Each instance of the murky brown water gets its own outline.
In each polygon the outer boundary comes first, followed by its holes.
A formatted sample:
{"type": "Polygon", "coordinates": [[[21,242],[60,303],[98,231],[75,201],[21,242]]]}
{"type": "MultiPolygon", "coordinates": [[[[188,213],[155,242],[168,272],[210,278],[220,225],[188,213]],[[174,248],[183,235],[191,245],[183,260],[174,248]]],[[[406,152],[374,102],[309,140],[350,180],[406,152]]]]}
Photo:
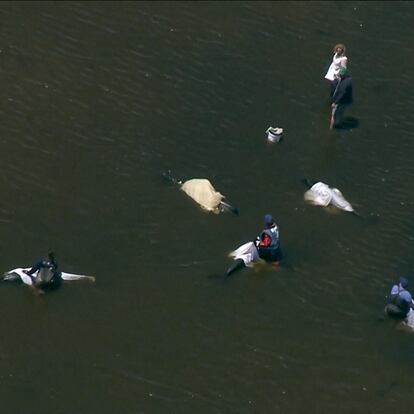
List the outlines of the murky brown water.
{"type": "Polygon", "coordinates": [[[398,330],[395,324],[382,318],[383,300],[393,279],[403,273],[413,278],[413,84],[411,80],[414,6],[409,2],[37,2],[3,2],[0,6],[0,138],[2,174],[0,178],[1,269],[27,266],[53,246],[63,270],[96,275],[96,284],[68,284],[48,295],[37,297],[24,286],[1,284],[2,336],[0,343],[0,392],[2,411],[9,413],[290,413],[367,413],[412,412],[414,334],[398,330]],[[224,271],[230,263],[227,253],[258,234],[264,213],[272,213],[280,227],[284,253],[290,266],[276,271],[244,270],[225,281],[207,276],[224,271]],[[329,132],[328,88],[323,77],[332,57],[331,48],[336,42],[345,42],[353,79],[355,102],[347,114],[359,120],[358,128],[329,132]],[[168,168],[182,178],[207,178],[240,209],[241,215],[207,215],[182,193],[164,183],[160,174],[168,168]],[[339,188],[364,218],[330,213],[303,203],[303,176],[316,177],[339,188]],[[285,128],[285,140],[279,144],[267,144],[264,132],[269,125],[285,128]]]}

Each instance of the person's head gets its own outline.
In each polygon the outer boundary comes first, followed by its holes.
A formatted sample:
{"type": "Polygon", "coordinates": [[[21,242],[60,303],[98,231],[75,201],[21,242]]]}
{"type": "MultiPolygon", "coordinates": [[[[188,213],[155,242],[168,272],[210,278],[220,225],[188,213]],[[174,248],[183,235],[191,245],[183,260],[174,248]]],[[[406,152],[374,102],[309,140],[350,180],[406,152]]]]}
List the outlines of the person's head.
{"type": "Polygon", "coordinates": [[[400,286],[405,289],[408,287],[408,279],[405,277],[400,277],[399,282],[400,286]]]}
{"type": "Polygon", "coordinates": [[[341,67],[338,73],[338,75],[342,78],[346,77],[348,74],[348,69],[344,67],[341,67]]]}
{"type": "Polygon", "coordinates": [[[345,51],[346,51],[345,45],[341,44],[336,44],[334,47],[334,53],[338,54],[340,56],[345,55],[345,51]]]}
{"type": "Polygon", "coordinates": [[[55,255],[54,251],[50,250],[48,252],[48,259],[53,261],[54,259],[55,261],[55,255]]]}
{"type": "Polygon", "coordinates": [[[273,225],[274,224],[274,220],[271,214],[266,214],[264,217],[264,223],[266,227],[269,227],[273,225]]]}

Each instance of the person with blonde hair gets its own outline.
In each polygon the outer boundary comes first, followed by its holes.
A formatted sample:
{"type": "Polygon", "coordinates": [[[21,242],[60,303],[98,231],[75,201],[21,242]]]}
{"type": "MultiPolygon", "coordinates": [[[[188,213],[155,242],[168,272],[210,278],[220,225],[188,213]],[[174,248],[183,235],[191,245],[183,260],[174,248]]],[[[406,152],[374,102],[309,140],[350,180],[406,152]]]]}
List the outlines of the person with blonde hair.
{"type": "Polygon", "coordinates": [[[335,45],[333,50],[334,54],[332,62],[324,78],[332,82],[338,78],[340,69],[343,68],[347,68],[347,62],[348,60],[345,54],[346,50],[345,45],[341,44],[335,45]]]}

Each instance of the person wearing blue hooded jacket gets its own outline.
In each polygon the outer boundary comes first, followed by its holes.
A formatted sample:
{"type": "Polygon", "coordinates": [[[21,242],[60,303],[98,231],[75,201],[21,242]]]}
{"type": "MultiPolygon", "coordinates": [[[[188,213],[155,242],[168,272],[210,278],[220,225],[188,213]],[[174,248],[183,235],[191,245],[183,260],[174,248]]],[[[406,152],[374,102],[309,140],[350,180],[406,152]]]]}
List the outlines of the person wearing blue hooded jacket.
{"type": "Polygon", "coordinates": [[[264,224],[265,226],[261,233],[257,238],[255,243],[260,257],[265,260],[271,262],[278,262],[281,258],[280,241],[279,230],[271,214],[266,214],[264,217],[264,224]]]}
{"type": "Polygon", "coordinates": [[[410,309],[414,309],[414,305],[411,294],[407,289],[408,285],[408,279],[404,277],[401,277],[398,282],[392,286],[390,293],[388,296],[388,302],[384,310],[386,314],[392,317],[399,319],[405,319],[410,309]]]}

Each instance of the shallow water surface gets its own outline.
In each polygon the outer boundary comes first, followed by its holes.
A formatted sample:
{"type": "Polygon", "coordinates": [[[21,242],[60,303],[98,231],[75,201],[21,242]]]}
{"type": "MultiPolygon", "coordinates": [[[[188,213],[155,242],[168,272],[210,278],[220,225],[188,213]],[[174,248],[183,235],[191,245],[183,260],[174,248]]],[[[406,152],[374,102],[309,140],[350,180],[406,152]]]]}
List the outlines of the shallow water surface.
{"type": "Polygon", "coordinates": [[[398,405],[400,414],[410,414],[412,401],[414,336],[383,317],[382,311],[390,283],[401,274],[412,276],[413,223],[413,84],[410,79],[413,6],[410,2],[3,2],[0,7],[0,71],[2,82],[0,93],[0,156],[3,173],[0,177],[1,265],[4,271],[29,264],[54,247],[63,271],[96,275],[96,284],[71,283],[48,295],[36,296],[23,286],[1,284],[3,337],[0,343],[1,401],[4,412],[13,413],[290,413],[388,413],[398,405]],[[260,232],[264,213],[273,214],[279,226],[286,265],[280,268],[245,269],[228,279],[208,277],[222,273],[230,263],[228,253],[260,232]],[[323,79],[336,42],[345,42],[354,85],[354,103],[346,114],[359,122],[356,128],[329,131],[328,86],[323,79]],[[188,196],[163,182],[161,173],[169,168],[179,178],[206,178],[240,210],[240,215],[204,213],[188,196]],[[314,177],[340,189],[363,218],[304,205],[302,177],[314,177]],[[268,144],[264,133],[269,126],[285,128],[284,141],[268,144]]]}

